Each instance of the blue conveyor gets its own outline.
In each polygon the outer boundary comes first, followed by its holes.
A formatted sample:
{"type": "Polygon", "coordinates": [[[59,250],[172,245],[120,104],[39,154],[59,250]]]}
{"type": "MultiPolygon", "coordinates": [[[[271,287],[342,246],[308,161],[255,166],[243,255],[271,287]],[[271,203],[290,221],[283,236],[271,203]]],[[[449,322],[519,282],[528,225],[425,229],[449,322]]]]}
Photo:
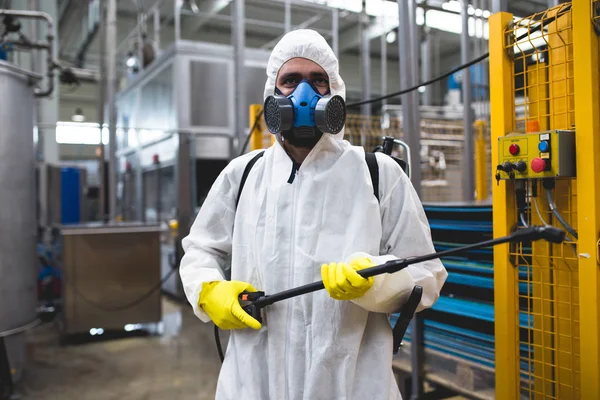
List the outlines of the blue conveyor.
{"type": "MultiPolygon", "coordinates": [[[[441,259],[449,274],[440,297],[432,308],[424,311],[420,314],[424,320],[424,348],[435,350],[486,368],[494,368],[495,363],[494,350],[494,285],[493,248],[483,248],[452,257],[441,259]]],[[[429,222],[436,251],[447,250],[493,238],[492,205],[462,204],[458,206],[437,204],[424,206],[429,222]]],[[[519,319],[522,335],[533,326],[533,318],[522,312],[519,319]]],[[[522,266],[518,267],[520,280],[526,279],[528,273],[527,260],[521,260],[522,266]]],[[[519,293],[524,294],[532,289],[525,283],[519,283],[519,293]]],[[[522,358],[527,359],[531,349],[521,345],[522,358]]],[[[410,342],[412,333],[410,327],[405,336],[405,342],[410,342]]],[[[526,371],[529,367],[525,362],[521,362],[522,371],[526,371]]],[[[392,315],[390,323],[394,323],[398,315],[392,315]]],[[[527,244],[523,243],[523,251],[527,252],[527,244]]]]}

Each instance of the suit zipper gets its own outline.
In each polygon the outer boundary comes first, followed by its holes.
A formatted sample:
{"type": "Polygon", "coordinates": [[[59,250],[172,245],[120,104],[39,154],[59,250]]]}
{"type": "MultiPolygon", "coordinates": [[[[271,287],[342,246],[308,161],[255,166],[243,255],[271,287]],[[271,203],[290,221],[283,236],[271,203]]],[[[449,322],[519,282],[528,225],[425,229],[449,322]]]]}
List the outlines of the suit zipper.
{"type": "MultiPolygon", "coordinates": [[[[294,287],[294,264],[295,242],[295,234],[296,226],[295,222],[296,216],[296,195],[298,183],[297,181],[293,188],[292,207],[291,241],[290,239],[291,246],[290,253],[290,273],[288,281],[288,287],[290,288],[294,287]]],[[[289,369],[290,365],[289,352],[289,338],[286,338],[285,353],[285,373],[286,393],[285,398],[289,400],[289,369]]],[[[292,301],[288,301],[286,332],[290,332],[291,327],[292,309],[292,301]]],[[[293,182],[295,176],[299,177],[299,171],[294,163],[293,171],[289,183],[293,182]]]]}

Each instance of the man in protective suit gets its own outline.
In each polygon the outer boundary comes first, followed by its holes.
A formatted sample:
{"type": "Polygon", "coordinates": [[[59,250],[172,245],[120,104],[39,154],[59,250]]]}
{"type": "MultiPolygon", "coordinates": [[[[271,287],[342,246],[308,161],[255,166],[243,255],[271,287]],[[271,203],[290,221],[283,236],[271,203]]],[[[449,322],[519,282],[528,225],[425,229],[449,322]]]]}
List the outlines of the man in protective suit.
{"type": "MultiPolygon", "coordinates": [[[[390,313],[398,312],[416,284],[424,288],[418,311],[433,306],[448,275],[439,259],[413,265],[399,272],[365,279],[355,271],[395,259],[434,253],[429,226],[422,205],[407,176],[393,158],[376,152],[379,169],[379,200],[375,197],[364,150],[343,140],[343,130],[336,134],[324,133],[316,127],[293,127],[277,134],[277,140],[254,165],[247,177],[238,204],[238,192],[245,167],[257,154],[252,152],[232,160],[215,181],[183,245],[185,254],[181,262],[180,273],[187,298],[201,321],[212,321],[222,329],[232,329],[217,387],[216,400],[388,400],[401,398],[392,370],[392,332],[388,318],[390,313]],[[326,289],[273,304],[263,309],[262,324],[243,311],[238,301],[240,292],[260,290],[273,293],[321,280],[326,289]]],[[[313,30],[297,30],[284,35],[269,58],[264,96],[295,97],[299,104],[308,104],[304,99],[338,95],[345,99],[345,85],[339,74],[338,60],[323,37],[313,30]]]]}

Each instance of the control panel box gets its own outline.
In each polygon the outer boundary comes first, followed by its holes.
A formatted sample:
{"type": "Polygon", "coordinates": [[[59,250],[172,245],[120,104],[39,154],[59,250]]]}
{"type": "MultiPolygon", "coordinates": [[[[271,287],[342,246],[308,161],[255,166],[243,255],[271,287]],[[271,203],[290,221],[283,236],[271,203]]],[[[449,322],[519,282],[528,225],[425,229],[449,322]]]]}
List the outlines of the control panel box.
{"type": "Polygon", "coordinates": [[[496,180],[545,178],[560,177],[574,177],[576,172],[575,147],[575,130],[552,130],[538,133],[516,134],[510,134],[499,138],[498,155],[498,163],[495,174],[496,180]]]}

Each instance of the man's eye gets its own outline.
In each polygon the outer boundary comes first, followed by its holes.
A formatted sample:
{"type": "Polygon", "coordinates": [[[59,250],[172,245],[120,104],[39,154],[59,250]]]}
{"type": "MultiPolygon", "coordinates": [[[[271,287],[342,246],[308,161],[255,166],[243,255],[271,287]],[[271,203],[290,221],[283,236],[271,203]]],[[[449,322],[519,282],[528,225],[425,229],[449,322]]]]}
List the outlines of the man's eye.
{"type": "Polygon", "coordinates": [[[329,84],[328,80],[324,78],[317,78],[312,82],[317,86],[325,86],[329,84]]]}
{"type": "Polygon", "coordinates": [[[283,84],[288,86],[295,85],[299,82],[298,81],[296,78],[288,78],[284,80],[283,84]]]}

